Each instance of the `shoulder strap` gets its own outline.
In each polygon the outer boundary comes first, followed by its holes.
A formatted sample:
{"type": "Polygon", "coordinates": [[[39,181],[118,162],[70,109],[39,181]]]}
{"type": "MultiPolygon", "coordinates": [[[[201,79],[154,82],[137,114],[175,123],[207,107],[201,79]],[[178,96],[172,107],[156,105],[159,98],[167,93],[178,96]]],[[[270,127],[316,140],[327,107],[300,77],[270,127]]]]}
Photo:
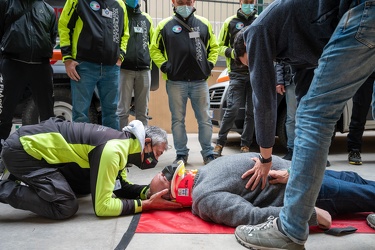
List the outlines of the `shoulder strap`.
{"type": "Polygon", "coordinates": [[[32,3],[32,4],[28,6],[29,7],[25,9],[17,16],[16,16],[10,20],[9,24],[8,25],[9,28],[13,22],[14,23],[23,16],[28,13],[31,12],[32,9],[35,2],[32,3]]]}
{"type": "MultiPolygon", "coordinates": [[[[181,20],[174,15],[173,18],[177,21],[190,32],[194,32],[191,27],[181,20]]],[[[204,49],[206,50],[205,44],[199,35],[199,39],[202,44],[204,49]]]]}
{"type": "Polygon", "coordinates": [[[190,32],[193,32],[192,28],[189,26],[184,22],[178,18],[174,15],[173,18],[177,21],[183,26],[190,32]]]}

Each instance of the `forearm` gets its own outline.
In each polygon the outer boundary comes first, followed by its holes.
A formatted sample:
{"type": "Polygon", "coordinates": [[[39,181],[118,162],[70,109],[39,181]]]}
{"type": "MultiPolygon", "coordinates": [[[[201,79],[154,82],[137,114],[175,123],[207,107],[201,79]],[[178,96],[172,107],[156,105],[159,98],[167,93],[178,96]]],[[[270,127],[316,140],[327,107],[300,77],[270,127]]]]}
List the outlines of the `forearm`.
{"type": "Polygon", "coordinates": [[[260,147],[260,153],[264,159],[267,159],[271,157],[272,155],[273,147],[267,148],[260,147]]]}

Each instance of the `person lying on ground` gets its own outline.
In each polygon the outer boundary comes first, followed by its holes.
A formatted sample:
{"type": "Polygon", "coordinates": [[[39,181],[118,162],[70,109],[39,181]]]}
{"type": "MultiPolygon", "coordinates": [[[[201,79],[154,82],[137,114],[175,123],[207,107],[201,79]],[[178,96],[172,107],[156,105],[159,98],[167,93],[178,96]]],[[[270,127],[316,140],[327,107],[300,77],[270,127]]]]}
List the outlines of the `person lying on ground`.
{"type": "MultiPolygon", "coordinates": [[[[162,197],[179,202],[186,207],[192,206],[192,213],[205,220],[234,227],[241,225],[254,224],[260,223],[270,216],[277,217],[283,205],[284,193],[289,174],[291,162],[273,155],[273,165],[264,189],[263,190],[259,184],[253,191],[246,185],[250,177],[248,173],[259,160],[257,153],[244,153],[221,157],[197,170],[185,170],[183,164],[167,166],[153,178],[150,184],[150,195],[157,193],[161,190],[170,189],[169,194],[162,197]]],[[[315,211],[309,222],[310,225],[318,225],[325,230],[331,226],[331,216],[350,213],[375,211],[375,182],[364,179],[354,172],[326,170],[318,198],[315,204],[315,211]]]]}

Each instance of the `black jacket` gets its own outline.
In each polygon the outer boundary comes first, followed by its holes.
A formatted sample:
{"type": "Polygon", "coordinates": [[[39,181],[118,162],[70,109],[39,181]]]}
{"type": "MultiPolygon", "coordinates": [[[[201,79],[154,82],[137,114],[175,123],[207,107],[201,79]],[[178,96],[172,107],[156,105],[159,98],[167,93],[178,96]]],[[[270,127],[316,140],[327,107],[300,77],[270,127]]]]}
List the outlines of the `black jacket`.
{"type": "Polygon", "coordinates": [[[145,13],[140,10],[138,5],[135,9],[128,6],[126,6],[128,17],[129,22],[127,27],[129,30],[129,38],[126,51],[127,51],[126,56],[121,66],[121,68],[129,70],[141,70],[150,69],[151,63],[151,59],[149,49],[149,47],[153,33],[153,25],[151,17],[146,13],[145,13]]]}
{"type": "Polygon", "coordinates": [[[49,58],[51,58],[56,41],[57,31],[57,22],[55,13],[52,7],[43,1],[41,0],[0,0],[0,34],[1,46],[0,48],[2,57],[7,58],[21,60],[27,62],[49,62],[49,58]]]}
{"type": "Polygon", "coordinates": [[[200,36],[196,37],[191,37],[191,32],[184,27],[172,16],[161,21],[158,25],[155,31],[150,50],[151,57],[154,62],[160,69],[163,73],[163,79],[175,81],[196,81],[206,79],[209,77],[218,57],[219,47],[211,25],[207,19],[197,15],[191,14],[186,20],[176,13],[175,17],[183,21],[186,25],[191,27],[200,36]]]}
{"type": "Polygon", "coordinates": [[[99,64],[110,65],[115,65],[119,57],[123,62],[126,52],[126,46],[129,34],[125,29],[128,26],[127,21],[125,4],[123,0],[98,0],[94,1],[88,0],[67,0],[65,4],[59,20],[59,27],[60,45],[64,63],[68,59],[80,60],[99,64]]]}

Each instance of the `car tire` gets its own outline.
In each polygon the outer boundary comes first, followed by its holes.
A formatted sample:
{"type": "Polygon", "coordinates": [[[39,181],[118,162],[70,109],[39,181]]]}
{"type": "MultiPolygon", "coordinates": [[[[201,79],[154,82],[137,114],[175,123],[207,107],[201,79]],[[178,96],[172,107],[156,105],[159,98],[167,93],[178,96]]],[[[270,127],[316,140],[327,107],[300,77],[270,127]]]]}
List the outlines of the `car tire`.
{"type": "Polygon", "coordinates": [[[287,142],[288,138],[287,137],[286,128],[285,124],[287,115],[286,110],[286,108],[284,108],[280,113],[278,116],[276,131],[276,135],[277,133],[279,143],[284,147],[287,148],[287,142]]]}
{"type": "MultiPolygon", "coordinates": [[[[55,116],[64,120],[72,121],[72,105],[71,92],[69,88],[63,87],[58,87],[54,89],[54,112],[55,116]]],[[[38,110],[32,98],[30,98],[22,113],[22,125],[26,125],[36,124],[40,122],[38,110]]],[[[89,118],[91,123],[98,123],[98,113],[95,108],[96,107],[91,106],[89,110],[89,118]]]]}

